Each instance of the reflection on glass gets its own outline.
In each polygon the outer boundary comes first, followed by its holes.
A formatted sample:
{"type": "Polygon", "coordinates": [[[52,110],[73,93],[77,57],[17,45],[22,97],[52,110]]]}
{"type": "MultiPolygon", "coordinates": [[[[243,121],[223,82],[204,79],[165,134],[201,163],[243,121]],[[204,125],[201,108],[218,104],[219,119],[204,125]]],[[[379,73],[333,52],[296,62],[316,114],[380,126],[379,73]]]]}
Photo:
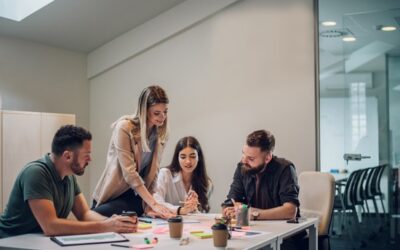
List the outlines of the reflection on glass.
{"type": "Polygon", "coordinates": [[[366,86],[364,82],[352,82],[350,85],[350,106],[352,123],[351,127],[352,133],[351,131],[352,137],[352,150],[354,151],[358,145],[360,139],[366,136],[367,132],[367,127],[366,122],[367,124],[366,107],[366,86]]]}
{"type": "MultiPolygon", "coordinates": [[[[319,113],[320,129],[320,170],[326,172],[339,172],[344,169],[350,172],[360,169],[365,169],[384,164],[388,164],[380,183],[384,199],[384,206],[389,207],[389,218],[393,214],[400,213],[400,197],[392,194],[394,189],[400,195],[400,183],[395,188],[395,174],[400,166],[400,32],[396,31],[400,28],[400,1],[383,0],[377,1],[351,0],[319,0],[319,51],[320,87],[319,113]],[[335,21],[336,25],[332,27],[321,25],[324,20],[335,21]],[[384,31],[383,27],[390,27],[389,31],[384,31]],[[346,41],[349,37],[356,38],[351,41],[346,41]]],[[[371,207],[370,211],[375,213],[375,208],[371,207]]],[[[378,211],[383,212],[379,207],[378,211]]]]}

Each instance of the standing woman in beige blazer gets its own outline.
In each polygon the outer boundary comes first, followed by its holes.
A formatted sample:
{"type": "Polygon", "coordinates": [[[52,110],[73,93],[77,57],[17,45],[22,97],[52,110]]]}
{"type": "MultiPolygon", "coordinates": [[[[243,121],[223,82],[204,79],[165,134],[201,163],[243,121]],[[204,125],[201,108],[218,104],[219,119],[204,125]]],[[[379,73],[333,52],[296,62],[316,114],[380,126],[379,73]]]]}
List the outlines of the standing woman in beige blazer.
{"type": "Polygon", "coordinates": [[[113,130],[108,150],[105,169],[95,189],[93,196],[93,210],[105,216],[111,216],[114,214],[119,214],[123,211],[135,211],[139,216],[143,214],[147,207],[154,211],[157,216],[165,218],[172,216],[171,212],[164,206],[155,201],[152,195],[158,171],[162,153],[168,136],[168,126],[167,113],[169,100],[164,90],[158,86],[149,86],[143,90],[139,98],[136,114],[123,116],[111,125],[113,130]]]}

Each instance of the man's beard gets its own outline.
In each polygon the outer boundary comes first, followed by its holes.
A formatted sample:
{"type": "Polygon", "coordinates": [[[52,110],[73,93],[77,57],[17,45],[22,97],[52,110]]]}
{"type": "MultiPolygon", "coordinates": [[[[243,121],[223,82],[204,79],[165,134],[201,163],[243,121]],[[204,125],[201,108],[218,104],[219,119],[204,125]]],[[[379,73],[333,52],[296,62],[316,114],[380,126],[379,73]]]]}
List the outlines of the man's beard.
{"type": "Polygon", "coordinates": [[[82,176],[84,174],[85,168],[87,165],[83,168],[81,168],[77,159],[78,158],[74,156],[73,163],[72,161],[71,168],[72,170],[75,175],[82,176]]]}
{"type": "Polygon", "coordinates": [[[246,174],[253,175],[257,174],[263,170],[266,165],[267,164],[263,163],[256,167],[252,167],[246,164],[242,164],[242,174],[246,174]]]}

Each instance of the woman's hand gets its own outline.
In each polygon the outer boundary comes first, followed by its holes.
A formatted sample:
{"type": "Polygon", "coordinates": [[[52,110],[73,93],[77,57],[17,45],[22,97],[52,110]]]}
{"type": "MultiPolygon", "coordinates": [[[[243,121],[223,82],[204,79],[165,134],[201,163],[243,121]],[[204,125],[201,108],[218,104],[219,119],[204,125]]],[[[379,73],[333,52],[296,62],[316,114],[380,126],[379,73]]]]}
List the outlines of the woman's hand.
{"type": "Polygon", "coordinates": [[[198,209],[199,202],[198,200],[198,196],[196,192],[192,190],[190,190],[185,200],[184,206],[181,209],[181,213],[184,214],[185,214],[197,211],[198,209]]]}
{"type": "Polygon", "coordinates": [[[149,208],[148,210],[147,208],[146,215],[147,216],[148,216],[152,218],[160,217],[158,216],[158,212],[157,214],[153,209],[149,208]]]}
{"type": "Polygon", "coordinates": [[[148,211],[147,214],[152,217],[159,217],[165,219],[167,219],[171,217],[175,216],[175,214],[171,212],[168,208],[158,203],[155,203],[152,207],[151,205],[151,210],[148,211]]]}

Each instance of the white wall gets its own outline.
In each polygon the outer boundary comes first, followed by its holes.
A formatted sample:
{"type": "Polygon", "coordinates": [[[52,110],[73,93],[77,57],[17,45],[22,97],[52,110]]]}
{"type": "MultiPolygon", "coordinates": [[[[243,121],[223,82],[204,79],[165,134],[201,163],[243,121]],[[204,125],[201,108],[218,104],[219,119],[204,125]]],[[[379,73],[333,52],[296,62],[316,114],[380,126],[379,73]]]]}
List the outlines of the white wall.
{"type": "Polygon", "coordinates": [[[306,170],[314,170],[316,165],[315,132],[315,100],[313,14],[313,0],[291,1],[282,1],[248,0],[236,3],[204,21],[174,36],[104,73],[90,80],[90,128],[94,136],[91,184],[92,191],[103,170],[110,133],[109,125],[121,115],[134,112],[140,91],[149,84],[157,83],[165,88],[170,98],[170,110],[169,114],[171,134],[162,163],[163,167],[170,162],[174,147],[178,139],[187,135],[193,135],[198,138],[204,150],[209,173],[215,185],[211,201],[212,211],[219,211],[219,205],[228,192],[236,164],[240,160],[242,146],[247,135],[255,129],[269,129],[276,135],[277,144],[275,153],[293,161],[299,172],[306,170]]]}
{"type": "MultiPolygon", "coordinates": [[[[86,55],[60,49],[22,40],[3,37],[0,37],[0,92],[1,108],[5,110],[31,111],[40,112],[76,114],[76,121],[78,125],[89,128],[89,88],[88,81],[86,77],[86,55]]],[[[89,172],[78,179],[85,196],[89,194],[89,172]]],[[[29,129],[29,123],[26,128],[29,129]]]]}

